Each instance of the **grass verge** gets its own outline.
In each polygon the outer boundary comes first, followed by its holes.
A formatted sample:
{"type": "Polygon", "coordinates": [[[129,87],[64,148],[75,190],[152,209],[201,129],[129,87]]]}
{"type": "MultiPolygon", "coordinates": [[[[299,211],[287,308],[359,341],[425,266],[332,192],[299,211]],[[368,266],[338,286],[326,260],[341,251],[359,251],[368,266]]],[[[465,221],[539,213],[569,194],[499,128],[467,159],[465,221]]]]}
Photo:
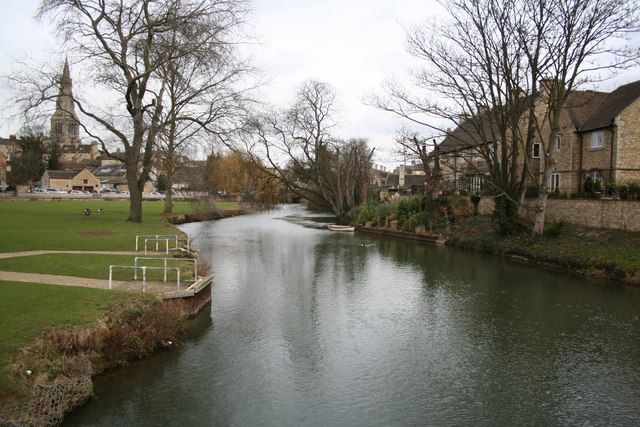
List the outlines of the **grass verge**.
{"type": "Polygon", "coordinates": [[[10,367],[22,347],[31,342],[44,331],[64,327],[87,327],[105,315],[110,307],[123,306],[132,301],[139,301],[151,298],[145,295],[95,289],[12,282],[0,282],[0,351],[0,396],[17,392],[22,385],[20,379],[10,375],[10,367]]]}
{"type": "Polygon", "coordinates": [[[640,233],[629,232],[620,230],[594,229],[567,224],[548,223],[546,235],[541,239],[533,237],[530,232],[525,231],[508,236],[500,236],[492,230],[490,217],[473,217],[467,219],[452,230],[448,236],[448,243],[458,246],[562,268],[581,274],[635,284],[640,284],[640,233]]]}

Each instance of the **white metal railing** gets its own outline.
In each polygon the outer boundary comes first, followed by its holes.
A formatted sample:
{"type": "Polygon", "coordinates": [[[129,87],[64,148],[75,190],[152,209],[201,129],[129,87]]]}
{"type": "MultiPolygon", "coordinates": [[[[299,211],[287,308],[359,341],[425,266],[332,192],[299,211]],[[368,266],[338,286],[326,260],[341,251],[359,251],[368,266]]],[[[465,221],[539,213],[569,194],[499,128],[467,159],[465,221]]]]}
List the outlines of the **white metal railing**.
{"type": "Polygon", "coordinates": [[[156,251],[159,251],[159,242],[165,242],[165,254],[169,254],[169,250],[179,250],[179,242],[186,241],[186,248],[188,252],[190,249],[190,242],[188,238],[181,238],[176,236],[175,238],[144,238],[144,253],[147,254],[148,252],[148,242],[156,242],[156,251]],[[175,247],[169,247],[169,242],[175,242],[175,247]]]}
{"type": "Polygon", "coordinates": [[[176,285],[178,289],[180,286],[180,268],[174,267],[158,267],[136,266],[129,266],[109,265],[109,289],[112,290],[112,276],[114,268],[119,269],[133,269],[137,272],[138,268],[142,270],[142,277],[143,293],[146,292],[146,270],[165,270],[165,282],[166,280],[166,271],[176,271],[177,275],[176,280],[176,285]]]}
{"type": "MultiPolygon", "coordinates": [[[[197,278],[197,259],[193,258],[177,258],[155,257],[138,257],[140,256],[134,258],[134,266],[138,267],[138,260],[153,261],[163,261],[165,270],[164,275],[164,281],[167,282],[167,261],[174,261],[178,262],[182,261],[191,262],[193,263],[193,274],[194,282],[197,278]]],[[[136,269],[134,272],[134,280],[137,280],[137,274],[138,270],[136,269]]]]}
{"type": "Polygon", "coordinates": [[[187,241],[187,248],[189,250],[190,242],[187,238],[181,237],[177,235],[136,235],[135,251],[139,251],[140,238],[148,238],[161,239],[156,242],[156,251],[160,250],[159,249],[159,241],[163,241],[167,239],[175,241],[175,245],[177,246],[179,241],[187,241]]]}

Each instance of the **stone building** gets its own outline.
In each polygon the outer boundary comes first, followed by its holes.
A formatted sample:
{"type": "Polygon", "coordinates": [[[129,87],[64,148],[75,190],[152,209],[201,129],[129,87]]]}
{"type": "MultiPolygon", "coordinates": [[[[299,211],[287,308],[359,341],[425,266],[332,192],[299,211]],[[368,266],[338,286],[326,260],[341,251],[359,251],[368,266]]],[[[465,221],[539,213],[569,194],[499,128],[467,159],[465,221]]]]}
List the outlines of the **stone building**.
{"type": "MultiPolygon", "coordinates": [[[[544,156],[541,151],[546,146],[557,151],[554,157],[556,161],[551,180],[551,189],[572,194],[578,193],[586,177],[591,176],[594,180],[624,184],[632,181],[640,182],[640,80],[617,88],[611,93],[592,91],[573,91],[567,98],[560,120],[560,130],[557,140],[548,145],[534,140],[532,151],[528,153],[530,170],[540,181],[544,168],[544,156]]],[[[482,177],[489,172],[483,154],[496,149],[495,145],[486,147],[485,143],[491,140],[492,127],[487,114],[481,114],[473,121],[465,116],[461,116],[458,126],[450,132],[438,146],[445,187],[479,190],[482,183],[482,177]],[[479,129],[486,134],[481,136],[479,129]]],[[[545,111],[545,99],[550,82],[543,80],[540,84],[539,98],[536,102],[536,112],[541,118],[545,111]]],[[[547,135],[549,130],[543,127],[541,134],[547,135]]]]}
{"type": "Polygon", "coordinates": [[[45,171],[42,177],[41,182],[42,187],[47,188],[54,188],[66,191],[72,190],[87,191],[91,192],[98,191],[100,184],[100,180],[91,173],[88,169],[71,171],[57,170],[56,171],[48,170],[45,171]]]}

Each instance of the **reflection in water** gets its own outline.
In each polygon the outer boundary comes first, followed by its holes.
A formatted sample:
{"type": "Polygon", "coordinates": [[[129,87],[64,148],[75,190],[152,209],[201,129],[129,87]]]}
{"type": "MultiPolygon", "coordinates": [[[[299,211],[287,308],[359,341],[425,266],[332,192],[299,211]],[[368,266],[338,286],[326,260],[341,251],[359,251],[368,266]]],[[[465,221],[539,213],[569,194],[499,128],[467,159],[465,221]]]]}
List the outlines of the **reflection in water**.
{"type": "Polygon", "coordinates": [[[211,311],[196,318],[193,335],[180,350],[163,353],[100,376],[96,382],[97,398],[68,418],[68,425],[185,425],[382,425],[439,424],[638,424],[640,420],[640,297],[637,291],[596,283],[472,253],[416,242],[334,233],[279,218],[307,214],[290,207],[278,212],[234,218],[212,223],[185,225],[185,230],[196,236],[201,256],[210,258],[216,276],[211,311]]]}

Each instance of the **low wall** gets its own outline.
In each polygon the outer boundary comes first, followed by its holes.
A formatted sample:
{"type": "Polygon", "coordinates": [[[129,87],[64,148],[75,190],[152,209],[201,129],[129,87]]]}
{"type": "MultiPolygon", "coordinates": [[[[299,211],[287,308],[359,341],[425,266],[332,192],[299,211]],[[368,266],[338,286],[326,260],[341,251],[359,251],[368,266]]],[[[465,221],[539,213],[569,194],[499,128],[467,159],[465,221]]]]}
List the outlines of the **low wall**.
{"type": "MultiPolygon", "coordinates": [[[[626,230],[631,231],[640,231],[640,201],[615,200],[603,199],[551,199],[547,199],[546,218],[551,221],[562,221],[588,227],[626,230]]],[[[488,215],[492,213],[494,205],[492,197],[482,197],[478,208],[481,215],[488,215]]],[[[529,219],[533,220],[535,213],[531,208],[526,214],[529,219]]],[[[525,201],[531,207],[535,207],[535,199],[525,201]]]]}

